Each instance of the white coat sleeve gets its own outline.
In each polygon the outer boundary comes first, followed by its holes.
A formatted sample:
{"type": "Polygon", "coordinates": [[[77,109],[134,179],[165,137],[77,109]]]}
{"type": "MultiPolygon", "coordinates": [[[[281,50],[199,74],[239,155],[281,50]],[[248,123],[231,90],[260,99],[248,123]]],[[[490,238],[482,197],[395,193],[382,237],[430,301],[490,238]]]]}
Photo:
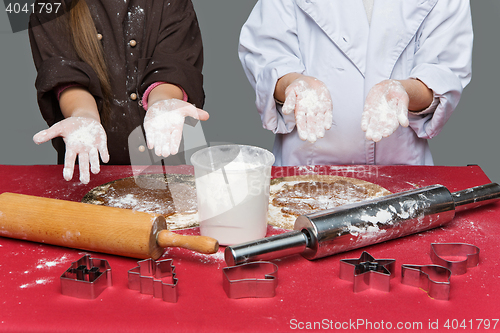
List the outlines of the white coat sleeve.
{"type": "Polygon", "coordinates": [[[409,77],[420,79],[434,92],[434,98],[439,100],[435,110],[431,110],[428,114],[410,115],[410,125],[420,138],[432,138],[440,132],[459,102],[463,90],[470,81],[471,77],[471,68],[473,33],[469,0],[439,0],[424,22],[416,37],[416,49],[414,57],[414,66],[409,77]]]}
{"type": "Polygon", "coordinates": [[[286,74],[293,72],[303,73],[305,69],[301,60],[296,28],[296,8],[295,1],[285,0],[259,0],[250,15],[247,21],[242,27],[238,51],[240,60],[246,75],[256,93],[256,106],[260,114],[263,127],[274,132],[283,134],[291,132],[295,126],[295,119],[294,114],[284,115],[280,112],[282,107],[274,101],[274,90],[278,79],[286,74]]]}

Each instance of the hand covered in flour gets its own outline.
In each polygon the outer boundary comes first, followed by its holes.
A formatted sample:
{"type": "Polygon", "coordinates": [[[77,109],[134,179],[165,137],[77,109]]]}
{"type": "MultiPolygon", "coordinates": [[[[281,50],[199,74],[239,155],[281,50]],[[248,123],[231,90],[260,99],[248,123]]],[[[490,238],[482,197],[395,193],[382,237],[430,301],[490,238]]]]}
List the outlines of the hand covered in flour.
{"type": "Polygon", "coordinates": [[[109,155],[107,147],[107,139],[105,131],[100,122],[94,119],[83,117],[69,117],[55,124],[48,129],[41,131],[34,135],[33,139],[36,144],[40,144],[50,140],[56,137],[62,137],[66,146],[65,159],[63,173],[64,180],[72,180],[76,158],[78,156],[80,176],[80,180],[83,184],[87,184],[90,180],[89,164],[93,174],[97,174],[100,170],[99,153],[103,162],[107,163],[109,160],[109,155]]]}
{"type": "Polygon", "coordinates": [[[364,110],[362,114],[361,125],[362,130],[366,132],[366,139],[376,142],[380,141],[383,137],[387,137],[394,133],[400,125],[406,128],[409,124],[408,113],[409,96],[401,83],[395,80],[385,80],[372,87],[367,96],[364,106],[364,110]]]}
{"type": "Polygon", "coordinates": [[[324,137],[325,131],[331,128],[332,124],[332,112],[333,108],[330,94],[323,82],[312,77],[302,75],[291,83],[285,90],[285,101],[282,108],[283,115],[289,114],[295,111],[295,116],[297,129],[300,139],[313,143],[319,138],[324,137]]]}
{"type": "Polygon", "coordinates": [[[193,105],[187,102],[177,99],[173,99],[161,100],[156,102],[148,108],[144,121],[144,127],[146,135],[147,144],[149,149],[155,149],[155,155],[160,156],[167,157],[171,155],[177,154],[182,137],[182,133],[185,117],[188,116],[198,120],[207,120],[209,115],[206,111],[197,108],[193,105]]]}

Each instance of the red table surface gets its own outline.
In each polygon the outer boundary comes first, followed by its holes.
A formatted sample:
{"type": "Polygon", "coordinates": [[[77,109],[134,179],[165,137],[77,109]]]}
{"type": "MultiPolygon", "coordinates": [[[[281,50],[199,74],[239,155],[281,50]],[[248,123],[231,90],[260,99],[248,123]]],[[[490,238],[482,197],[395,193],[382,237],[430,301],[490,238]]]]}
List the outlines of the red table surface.
{"type": "MultiPolygon", "coordinates": [[[[84,300],[62,295],[60,288],[60,275],[74,262],[89,252],[0,237],[0,331],[74,331],[189,331],[278,332],[308,330],[368,331],[404,328],[411,331],[464,331],[500,330],[500,305],[499,224],[500,203],[457,214],[454,220],[444,227],[313,261],[309,261],[297,255],[273,261],[279,266],[279,283],[274,298],[229,299],[222,288],[222,268],[226,266],[220,249],[218,254],[210,256],[174,248],[167,249],[162,259],[172,257],[178,280],[178,302],[171,304],[127,288],[127,271],[138,265],[136,259],[90,252],[92,258],[106,259],[112,268],[113,286],[106,289],[95,300],[84,300]],[[463,242],[478,246],[481,250],[479,266],[468,269],[467,274],[451,277],[450,301],[433,300],[421,289],[401,284],[401,264],[430,265],[430,243],[463,242]],[[352,283],[339,279],[339,259],[359,258],[364,249],[377,259],[396,258],[396,277],[391,280],[389,293],[371,289],[354,294],[352,283]]],[[[273,177],[313,173],[347,176],[367,180],[395,192],[433,184],[441,184],[454,191],[491,182],[479,167],[368,166],[273,168],[273,177]]],[[[67,200],[78,201],[95,186],[135,174],[130,166],[102,166],[101,173],[92,176],[89,184],[84,185],[75,180],[67,182],[62,179],[62,166],[14,166],[0,165],[0,192],[12,192],[67,200]]],[[[193,173],[192,166],[167,168],[170,173],[193,173]]],[[[159,168],[149,168],[146,172],[162,172],[159,168]]],[[[184,233],[198,234],[198,229],[194,228],[184,233]]],[[[269,227],[269,234],[277,232],[269,227]]]]}

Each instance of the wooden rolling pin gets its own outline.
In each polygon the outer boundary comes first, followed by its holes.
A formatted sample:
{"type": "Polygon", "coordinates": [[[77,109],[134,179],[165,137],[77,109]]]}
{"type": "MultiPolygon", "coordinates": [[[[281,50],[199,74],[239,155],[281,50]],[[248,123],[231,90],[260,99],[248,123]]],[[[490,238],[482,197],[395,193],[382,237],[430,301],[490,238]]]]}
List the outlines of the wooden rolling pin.
{"type": "Polygon", "coordinates": [[[74,202],[12,193],[1,193],[0,198],[0,236],[98,252],[143,259],[151,258],[158,259],[163,253],[165,247],[179,247],[206,254],[217,253],[219,245],[218,241],[212,238],[204,236],[188,236],[176,234],[168,231],[165,219],[162,215],[141,212],[125,209],[74,202]]]}

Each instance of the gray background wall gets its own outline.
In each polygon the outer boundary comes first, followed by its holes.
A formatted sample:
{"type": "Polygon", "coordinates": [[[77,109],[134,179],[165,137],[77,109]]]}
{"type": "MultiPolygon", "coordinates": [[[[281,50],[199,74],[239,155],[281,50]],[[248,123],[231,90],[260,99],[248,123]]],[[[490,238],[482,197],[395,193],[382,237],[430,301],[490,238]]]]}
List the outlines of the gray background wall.
{"type": "MultiPolygon", "coordinates": [[[[254,93],[243,72],[237,54],[239,31],[256,1],[252,0],[193,0],[204,38],[205,56],[204,70],[206,99],[205,109],[212,115],[208,122],[202,123],[207,142],[228,142],[249,144],[271,149],[273,144],[273,134],[263,129],[254,104],[254,93]]],[[[500,94],[498,79],[500,75],[499,56],[500,46],[500,0],[476,0],[471,3],[475,37],[473,60],[473,76],[471,84],[465,90],[460,104],[440,135],[430,141],[431,147],[436,165],[457,165],[478,164],[493,181],[500,182],[500,141],[498,137],[500,118],[500,112],[497,101],[500,94]]],[[[0,135],[0,164],[22,165],[41,164],[53,164],[57,161],[55,152],[49,143],[38,146],[32,142],[32,135],[46,126],[37,108],[34,84],[36,73],[33,65],[26,31],[12,33],[6,13],[2,10],[0,14],[0,98],[1,102],[0,135]]]]}

